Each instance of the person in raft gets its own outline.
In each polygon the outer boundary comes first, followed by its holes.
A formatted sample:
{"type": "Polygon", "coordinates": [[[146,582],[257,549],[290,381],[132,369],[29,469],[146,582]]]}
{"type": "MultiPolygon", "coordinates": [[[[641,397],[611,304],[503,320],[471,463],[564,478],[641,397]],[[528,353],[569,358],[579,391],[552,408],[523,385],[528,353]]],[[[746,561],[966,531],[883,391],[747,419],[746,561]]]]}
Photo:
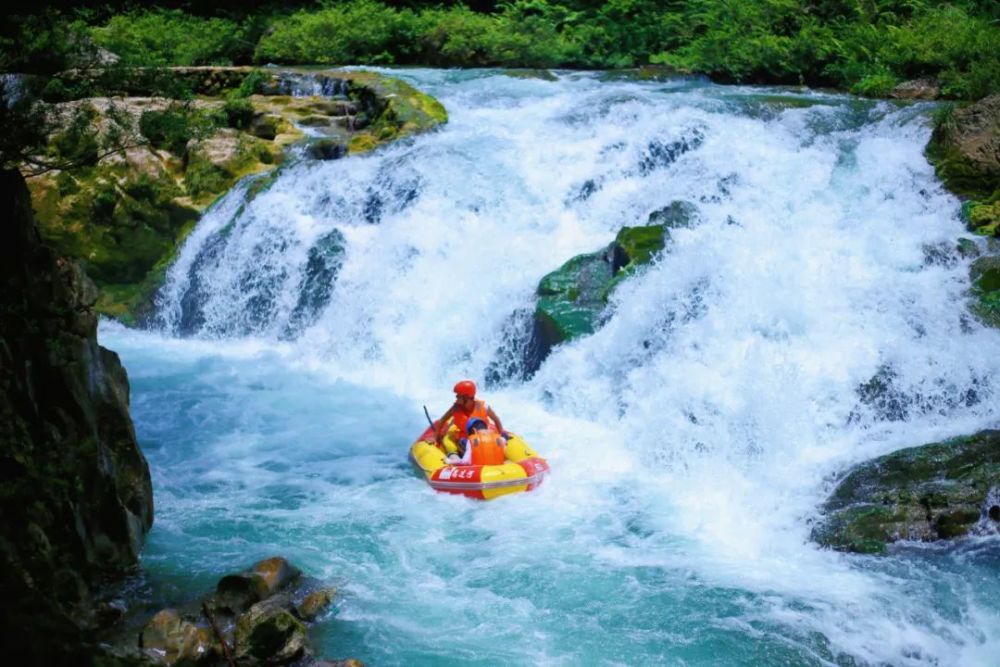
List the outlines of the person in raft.
{"type": "Polygon", "coordinates": [[[480,418],[474,417],[468,420],[467,427],[467,437],[461,439],[460,446],[461,456],[452,453],[446,458],[449,463],[455,465],[499,465],[504,463],[506,459],[505,449],[507,441],[500,433],[488,428],[487,423],[480,418]]]}
{"type": "Polygon", "coordinates": [[[452,425],[457,431],[453,438],[456,442],[467,432],[467,425],[472,418],[477,418],[483,421],[488,429],[492,425],[497,433],[504,434],[501,421],[497,415],[484,401],[476,400],[476,384],[470,380],[463,380],[454,385],[455,402],[436,423],[436,441],[439,447],[443,447],[443,439],[452,425]]]}

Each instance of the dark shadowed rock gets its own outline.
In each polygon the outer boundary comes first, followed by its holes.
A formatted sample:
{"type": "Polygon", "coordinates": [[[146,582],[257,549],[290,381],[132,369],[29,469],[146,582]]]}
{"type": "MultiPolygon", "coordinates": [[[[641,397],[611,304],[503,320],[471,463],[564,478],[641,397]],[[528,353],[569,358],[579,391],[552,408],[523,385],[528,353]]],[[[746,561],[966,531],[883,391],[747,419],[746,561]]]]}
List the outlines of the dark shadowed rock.
{"type": "Polygon", "coordinates": [[[138,446],[129,412],[129,388],[126,374],[116,354],[97,344],[94,286],[75,263],[59,258],[41,242],[33,217],[28,189],[19,172],[0,171],[0,202],[5,214],[0,229],[0,496],[0,634],[7,664],[77,664],[102,616],[93,603],[98,582],[117,577],[133,568],[153,518],[153,498],[148,466],[138,446]]]}
{"type": "Polygon", "coordinates": [[[273,557],[257,563],[246,571],[224,576],[217,584],[215,607],[227,607],[233,612],[238,612],[261,600],[265,600],[286,587],[301,576],[301,571],[282,557],[273,557]]]}
{"type": "Polygon", "coordinates": [[[979,523],[987,520],[1000,490],[1000,431],[986,430],[974,435],[902,450],[873,460],[856,467],[840,483],[823,508],[824,517],[813,533],[813,538],[821,544],[838,550],[865,553],[884,553],[887,544],[900,540],[934,541],[965,536],[979,523]]]}
{"type": "Polygon", "coordinates": [[[260,664],[286,664],[300,657],[306,652],[308,644],[305,627],[292,613],[272,601],[268,600],[254,605],[237,620],[235,635],[236,648],[235,657],[241,664],[253,665],[260,664]]]}

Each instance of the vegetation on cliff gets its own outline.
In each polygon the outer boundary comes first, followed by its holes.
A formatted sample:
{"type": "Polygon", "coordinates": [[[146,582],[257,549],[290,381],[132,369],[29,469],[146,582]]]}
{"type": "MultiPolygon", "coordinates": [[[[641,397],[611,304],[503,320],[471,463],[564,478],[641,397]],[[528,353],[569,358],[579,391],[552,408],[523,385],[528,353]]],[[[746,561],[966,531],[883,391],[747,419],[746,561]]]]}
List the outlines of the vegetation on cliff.
{"type": "Polygon", "coordinates": [[[954,0],[945,4],[928,0],[763,0],[759,2],[731,2],[727,0],[608,0],[528,0],[474,2],[475,10],[461,3],[409,2],[404,5],[386,0],[348,0],[328,3],[299,2],[245,10],[234,4],[229,11],[209,13],[190,2],[187,11],[154,8],[91,17],[91,34],[98,43],[134,64],[415,64],[435,66],[482,66],[616,68],[655,64],[710,75],[724,81],[769,82],[841,87],[863,95],[887,95],[903,81],[928,77],[936,79],[942,96],[975,100],[1000,89],[1000,8],[988,0],[954,0]]]}
{"type": "Polygon", "coordinates": [[[93,608],[98,585],[104,577],[122,574],[135,566],[145,535],[152,523],[153,501],[149,469],[136,441],[129,410],[129,385],[117,354],[99,346],[96,339],[97,318],[92,309],[97,290],[75,263],[59,257],[42,243],[32,217],[29,193],[18,171],[0,171],[0,199],[7,209],[0,231],[0,274],[4,287],[0,295],[0,468],[3,472],[0,487],[0,595],[4,601],[0,627],[6,658],[14,664],[85,664],[81,657],[100,618],[93,608]]]}

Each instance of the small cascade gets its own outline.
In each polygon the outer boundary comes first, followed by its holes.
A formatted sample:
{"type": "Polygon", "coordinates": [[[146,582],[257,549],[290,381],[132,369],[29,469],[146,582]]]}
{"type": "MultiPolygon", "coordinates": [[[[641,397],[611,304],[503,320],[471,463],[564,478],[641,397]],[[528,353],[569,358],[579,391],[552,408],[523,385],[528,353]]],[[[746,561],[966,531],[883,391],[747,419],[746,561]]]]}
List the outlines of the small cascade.
{"type": "Polygon", "coordinates": [[[271,95],[285,95],[299,97],[319,96],[334,99],[346,99],[349,89],[349,84],[346,79],[322,73],[290,72],[282,72],[276,75],[268,85],[265,92],[271,95]]]}

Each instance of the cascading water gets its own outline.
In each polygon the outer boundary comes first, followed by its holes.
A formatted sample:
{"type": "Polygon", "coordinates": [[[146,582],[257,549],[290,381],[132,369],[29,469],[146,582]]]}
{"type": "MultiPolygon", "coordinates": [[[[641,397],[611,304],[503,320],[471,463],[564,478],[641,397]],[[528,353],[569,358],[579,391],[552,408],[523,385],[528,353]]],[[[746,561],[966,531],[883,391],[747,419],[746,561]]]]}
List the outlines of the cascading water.
{"type": "Polygon", "coordinates": [[[1000,652],[1000,557],[995,533],[949,548],[907,546],[889,559],[837,555],[809,543],[810,525],[838,470],[887,451],[998,425],[999,333],[982,327],[966,312],[967,262],[951,250],[962,231],[956,200],[941,189],[923,155],[931,110],[818,93],[713,86],[701,81],[639,82],[572,73],[550,83],[483,72],[405,71],[403,75],[442,100],[451,115],[446,128],[359,159],[291,164],[266,187],[245,183],[212,208],[186,243],[159,298],[160,331],[138,333],[105,325],[104,338],[123,354],[133,380],[136,424],[154,470],[159,516],[144,559],[157,594],[167,600],[257,556],[283,553],[345,586],[340,611],[321,627],[328,655],[355,655],[376,664],[797,664],[988,665],[1000,652]],[[525,434],[552,463],[554,473],[538,493],[484,504],[434,494],[409,470],[405,448],[421,428],[420,403],[446,408],[452,382],[464,376],[492,382],[489,398],[508,426],[525,434]],[[614,291],[602,328],[590,336],[556,348],[539,365],[530,316],[539,279],[575,255],[599,250],[624,226],[640,225],[670,205],[691,211],[696,224],[673,231],[665,253],[614,291]]]}

